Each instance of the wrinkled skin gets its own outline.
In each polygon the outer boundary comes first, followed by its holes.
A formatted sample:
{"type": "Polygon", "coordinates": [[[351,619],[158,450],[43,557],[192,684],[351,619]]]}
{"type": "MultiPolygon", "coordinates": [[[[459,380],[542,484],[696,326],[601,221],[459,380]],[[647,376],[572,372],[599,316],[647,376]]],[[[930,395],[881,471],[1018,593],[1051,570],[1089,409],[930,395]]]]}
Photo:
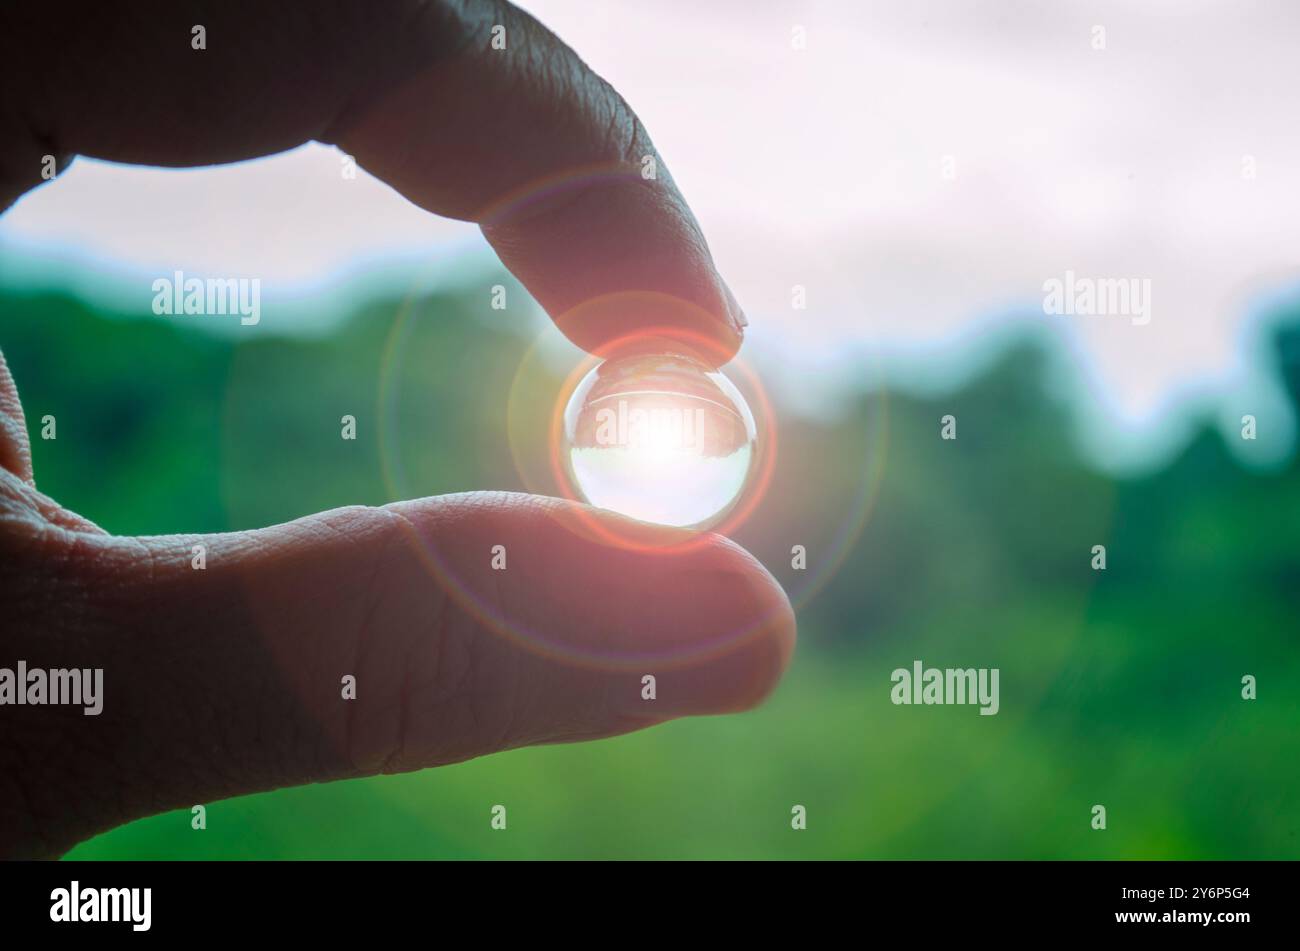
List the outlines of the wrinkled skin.
{"type": "MultiPolygon", "coordinates": [[[[622,546],[583,528],[575,504],[519,494],[480,493],[340,509],[261,530],[210,536],[119,537],[108,534],[38,491],[16,381],[0,359],[0,667],[104,668],[104,712],[91,718],[76,706],[0,706],[0,857],[55,857],[91,835],[161,811],[289,785],[436,766],[519,746],[607,737],[683,715],[739,711],[758,703],[776,684],[794,648],[794,618],[779,586],[749,554],[716,535],[682,546],[679,534],[586,512],[641,544],[622,546]],[[641,676],[658,676],[657,700],[641,699],[641,676]],[[495,544],[509,551],[505,573],[489,567],[495,544]],[[340,677],[357,677],[357,699],[341,699],[340,677]],[[190,567],[195,544],[206,546],[206,570],[190,567]]],[[[711,340],[719,363],[739,348],[745,319],[714,268],[703,235],[660,160],[658,180],[605,175],[523,207],[500,199],[572,167],[635,167],[654,147],[626,103],[545,27],[507,4],[426,2],[271,4],[233,0],[214,5],[154,0],[68,10],[15,2],[0,7],[0,209],[39,184],[43,156],[57,155],[60,171],[73,155],[181,167],[267,155],[312,140],[334,143],[429,212],[476,221],[501,258],[576,343],[592,350],[650,320],[711,340]],[[616,306],[619,291],[663,293],[690,304],[652,317],[616,306]],[[492,25],[507,27],[508,51],[489,48],[492,25]],[[191,50],[190,27],[206,25],[208,50],[191,50]]]]}

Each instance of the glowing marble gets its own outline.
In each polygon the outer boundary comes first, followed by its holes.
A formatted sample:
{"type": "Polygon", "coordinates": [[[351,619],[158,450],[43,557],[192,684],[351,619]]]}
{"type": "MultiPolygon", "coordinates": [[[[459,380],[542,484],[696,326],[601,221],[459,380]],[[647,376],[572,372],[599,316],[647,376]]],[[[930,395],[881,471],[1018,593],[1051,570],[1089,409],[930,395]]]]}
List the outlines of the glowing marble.
{"type": "Polygon", "coordinates": [[[597,365],[577,386],[565,407],[562,456],[573,485],[588,503],[644,521],[703,530],[719,523],[739,499],[756,464],[756,425],[743,396],[725,375],[691,357],[679,354],[656,354],[622,358],[597,365]]]}

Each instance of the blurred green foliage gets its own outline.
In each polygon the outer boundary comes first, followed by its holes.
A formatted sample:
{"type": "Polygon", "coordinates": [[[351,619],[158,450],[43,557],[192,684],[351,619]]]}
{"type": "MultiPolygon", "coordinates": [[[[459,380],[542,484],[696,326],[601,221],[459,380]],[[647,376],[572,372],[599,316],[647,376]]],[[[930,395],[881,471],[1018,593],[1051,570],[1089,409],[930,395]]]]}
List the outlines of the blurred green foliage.
{"type": "MultiPolygon", "coordinates": [[[[512,752],[423,773],[280,791],[209,805],[207,831],[191,832],[188,811],[142,820],[77,847],[71,858],[877,857],[882,858],[1300,858],[1300,672],[1295,643],[1300,596],[1300,464],[1262,473],[1240,468],[1208,426],[1161,472],[1119,481],[1092,469],[1075,451],[1067,412],[1046,384],[1048,361],[1037,345],[1025,342],[961,388],[933,398],[869,392],[833,424],[782,415],[777,469],[762,504],[737,535],[787,587],[800,613],[800,645],[790,675],[765,707],[746,715],[678,721],[623,739],[512,752]],[[889,671],[917,659],[931,666],[1000,667],[1001,713],[981,718],[974,707],[892,706],[889,671]],[[492,804],[509,805],[509,832],[489,830],[492,804]],[[808,546],[809,571],[790,569],[790,545],[808,546]],[[959,439],[939,440],[939,417],[957,415],[959,439]],[[1108,546],[1107,571],[1089,568],[1093,544],[1108,546]],[[807,831],[790,829],[791,805],[808,807],[807,831]],[[1241,699],[1242,675],[1258,677],[1259,700],[1241,699]],[[1106,805],[1108,830],[1092,831],[1090,808],[1106,805]],[[862,497],[871,499],[865,528],[850,534],[862,497]]],[[[508,446],[505,397],[530,341],[464,295],[372,303],[334,331],[313,337],[211,335],[175,319],[102,314],[66,296],[0,294],[0,340],[25,404],[39,486],[59,501],[117,533],[201,532],[261,526],[334,506],[477,488],[522,489],[508,446]],[[337,438],[342,414],[358,416],[357,441],[337,438]],[[59,439],[41,441],[39,419],[56,415],[59,439]]],[[[1300,330],[1278,330],[1273,353],[1293,406],[1300,400],[1300,330]]]]}

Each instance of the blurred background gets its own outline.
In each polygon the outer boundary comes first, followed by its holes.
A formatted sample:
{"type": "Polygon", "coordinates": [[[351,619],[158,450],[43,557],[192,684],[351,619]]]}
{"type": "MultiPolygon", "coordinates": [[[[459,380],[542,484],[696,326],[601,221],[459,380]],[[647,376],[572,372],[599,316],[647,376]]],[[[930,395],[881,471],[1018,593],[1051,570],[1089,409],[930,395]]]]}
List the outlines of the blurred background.
{"type": "MultiPolygon", "coordinates": [[[[746,715],[675,722],[629,738],[513,752],[423,773],[288,790],[208,805],[208,830],[191,833],[187,811],[140,821],[77,847],[72,858],[1295,858],[1300,857],[1300,667],[1294,653],[1300,595],[1300,468],[1294,446],[1300,387],[1300,130],[1291,119],[1300,10],[1282,4],[1096,3],[1055,7],[1003,3],[525,4],[629,98],[697,213],[722,271],[752,321],[742,360],[767,389],[780,442],[773,480],[736,536],[784,584],[799,614],[800,642],[791,672],[767,705],[746,715]],[[891,705],[889,673],[918,659],[930,666],[1001,668],[1001,711],[891,705]],[[1044,283],[1066,275],[1150,281],[1151,321],[1043,314],[1044,283]],[[488,829],[492,804],[509,804],[509,834],[488,829]],[[939,440],[940,417],[957,417],[958,439],[939,440]],[[807,831],[790,830],[792,805],[808,808],[807,831]],[[1092,805],[1107,806],[1107,831],[1090,828],[1092,805]],[[1244,675],[1258,677],[1259,700],[1240,698],[1244,675]],[[791,546],[806,546],[807,569],[791,568],[791,546]],[[1090,567],[1097,544],[1107,546],[1107,570],[1090,567]],[[1240,438],[1249,413],[1259,438],[1240,438]]],[[[39,487],[114,533],[206,532],[264,526],[330,507],[481,488],[546,491],[544,419],[580,354],[557,335],[470,225],[431,218],[321,145],[267,159],[202,171],[131,168],[83,159],[0,218],[0,341],[26,408],[39,487]],[[187,276],[260,280],[262,319],[154,315],[152,282],[180,270],[187,276]],[[337,438],[342,414],[358,417],[356,442],[337,438]],[[38,438],[43,415],[58,417],[58,440],[38,438]],[[495,284],[507,287],[507,308],[491,307],[495,284]]]]}

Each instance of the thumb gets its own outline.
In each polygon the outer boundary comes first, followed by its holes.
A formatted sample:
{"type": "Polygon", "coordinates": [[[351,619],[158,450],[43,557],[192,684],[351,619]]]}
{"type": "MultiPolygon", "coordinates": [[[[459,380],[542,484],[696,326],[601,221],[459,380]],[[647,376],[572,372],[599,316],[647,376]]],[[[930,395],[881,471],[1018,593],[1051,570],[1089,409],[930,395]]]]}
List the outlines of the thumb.
{"type": "Polygon", "coordinates": [[[264,530],[219,535],[128,538],[64,532],[60,605],[67,607],[62,629],[23,645],[29,667],[103,667],[103,708],[99,716],[68,716],[64,731],[22,731],[51,749],[24,749],[23,762],[40,763],[76,754],[77,791],[57,782],[31,783],[26,797],[44,850],[55,854],[93,833],[155,812],[288,785],[435,766],[520,746],[612,736],[679,716],[737,711],[753,706],[773,688],[793,651],[794,619],[782,589],[750,555],[720,536],[689,536],[552,499],[501,493],[474,493],[367,508],[343,508],[264,530]]]}

